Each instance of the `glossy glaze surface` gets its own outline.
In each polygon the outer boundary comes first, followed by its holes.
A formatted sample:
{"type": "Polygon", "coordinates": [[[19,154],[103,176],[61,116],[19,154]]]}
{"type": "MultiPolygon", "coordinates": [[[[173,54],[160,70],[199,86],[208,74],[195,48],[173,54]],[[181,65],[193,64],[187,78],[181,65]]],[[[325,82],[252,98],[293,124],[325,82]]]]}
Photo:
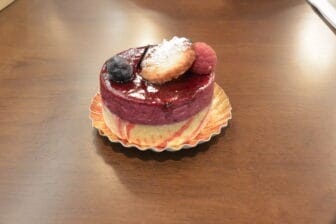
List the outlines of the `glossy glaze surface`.
{"type": "Polygon", "coordinates": [[[123,119],[135,123],[157,125],[168,124],[184,120],[194,115],[211,103],[213,93],[214,73],[206,75],[195,74],[191,72],[187,72],[177,79],[161,84],[154,84],[147,81],[140,76],[141,69],[139,65],[139,62],[146,48],[142,47],[140,48],[132,48],[121,53],[119,55],[126,58],[133,67],[133,77],[131,81],[123,83],[115,82],[109,79],[105,63],[103,66],[100,77],[100,90],[102,95],[103,103],[114,113],[123,119]]]}

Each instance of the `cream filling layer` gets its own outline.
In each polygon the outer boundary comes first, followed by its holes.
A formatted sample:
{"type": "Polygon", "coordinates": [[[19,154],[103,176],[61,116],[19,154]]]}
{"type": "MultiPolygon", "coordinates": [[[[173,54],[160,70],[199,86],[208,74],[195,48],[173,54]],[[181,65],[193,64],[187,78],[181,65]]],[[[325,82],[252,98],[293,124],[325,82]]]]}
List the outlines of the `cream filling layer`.
{"type": "Polygon", "coordinates": [[[111,131],[121,139],[126,139],[130,143],[145,146],[163,147],[167,147],[179,145],[185,143],[189,140],[195,137],[205,125],[207,121],[209,112],[211,105],[208,106],[193,116],[186,120],[170,124],[160,125],[153,125],[135,124],[119,118],[118,116],[111,112],[110,112],[108,108],[103,105],[102,110],[104,119],[107,126],[111,131]]]}

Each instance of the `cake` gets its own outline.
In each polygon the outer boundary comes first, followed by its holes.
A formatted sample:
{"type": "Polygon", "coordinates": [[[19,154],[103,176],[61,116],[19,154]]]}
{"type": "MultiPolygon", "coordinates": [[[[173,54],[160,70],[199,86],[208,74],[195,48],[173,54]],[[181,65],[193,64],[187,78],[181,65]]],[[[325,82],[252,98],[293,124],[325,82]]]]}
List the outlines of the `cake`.
{"type": "Polygon", "coordinates": [[[202,42],[194,43],[185,38],[174,37],[169,41],[164,40],[162,44],[132,48],[117,54],[105,62],[100,73],[100,91],[102,99],[102,111],[106,126],[120,139],[126,139],[128,143],[144,146],[161,147],[169,147],[182,144],[195,137],[206,124],[213,97],[215,76],[214,69],[217,61],[216,54],[210,46],[202,42]]]}

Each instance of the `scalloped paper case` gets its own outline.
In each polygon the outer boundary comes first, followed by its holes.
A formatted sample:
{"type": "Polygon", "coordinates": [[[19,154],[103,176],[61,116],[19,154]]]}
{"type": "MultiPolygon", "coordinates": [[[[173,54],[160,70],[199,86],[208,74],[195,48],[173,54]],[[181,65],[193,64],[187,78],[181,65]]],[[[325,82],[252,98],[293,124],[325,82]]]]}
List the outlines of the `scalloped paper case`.
{"type": "Polygon", "coordinates": [[[92,124],[99,132],[100,136],[105,136],[112,142],[122,144],[125,148],[134,147],[142,151],[147,150],[151,150],[156,152],[169,151],[176,151],[180,150],[184,148],[191,148],[208,141],[214,136],[220,134],[221,130],[228,125],[228,121],[232,118],[232,108],[229,99],[222,88],[217,84],[215,83],[214,93],[212,105],[210,110],[209,119],[208,123],[206,125],[195,138],[189,140],[183,144],[167,148],[153,147],[151,146],[137,145],[129,143],[126,139],[121,139],[114,135],[106,125],[103,118],[101,96],[98,92],[93,98],[90,107],[90,119],[92,120],[92,124]]]}

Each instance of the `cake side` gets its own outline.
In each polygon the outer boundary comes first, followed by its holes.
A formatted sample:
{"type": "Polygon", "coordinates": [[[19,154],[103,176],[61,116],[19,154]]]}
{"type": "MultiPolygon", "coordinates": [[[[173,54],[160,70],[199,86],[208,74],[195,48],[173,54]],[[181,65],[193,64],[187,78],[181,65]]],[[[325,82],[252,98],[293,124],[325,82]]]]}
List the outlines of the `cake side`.
{"type": "Polygon", "coordinates": [[[148,125],[133,123],[122,119],[115,114],[111,113],[110,110],[103,105],[102,110],[105,123],[108,128],[116,135],[121,139],[125,139],[131,144],[141,145],[143,146],[162,147],[160,148],[170,147],[182,144],[190,139],[194,138],[205,125],[208,119],[209,112],[211,105],[209,105],[205,108],[196,114],[183,121],[162,125],[148,125]]]}

